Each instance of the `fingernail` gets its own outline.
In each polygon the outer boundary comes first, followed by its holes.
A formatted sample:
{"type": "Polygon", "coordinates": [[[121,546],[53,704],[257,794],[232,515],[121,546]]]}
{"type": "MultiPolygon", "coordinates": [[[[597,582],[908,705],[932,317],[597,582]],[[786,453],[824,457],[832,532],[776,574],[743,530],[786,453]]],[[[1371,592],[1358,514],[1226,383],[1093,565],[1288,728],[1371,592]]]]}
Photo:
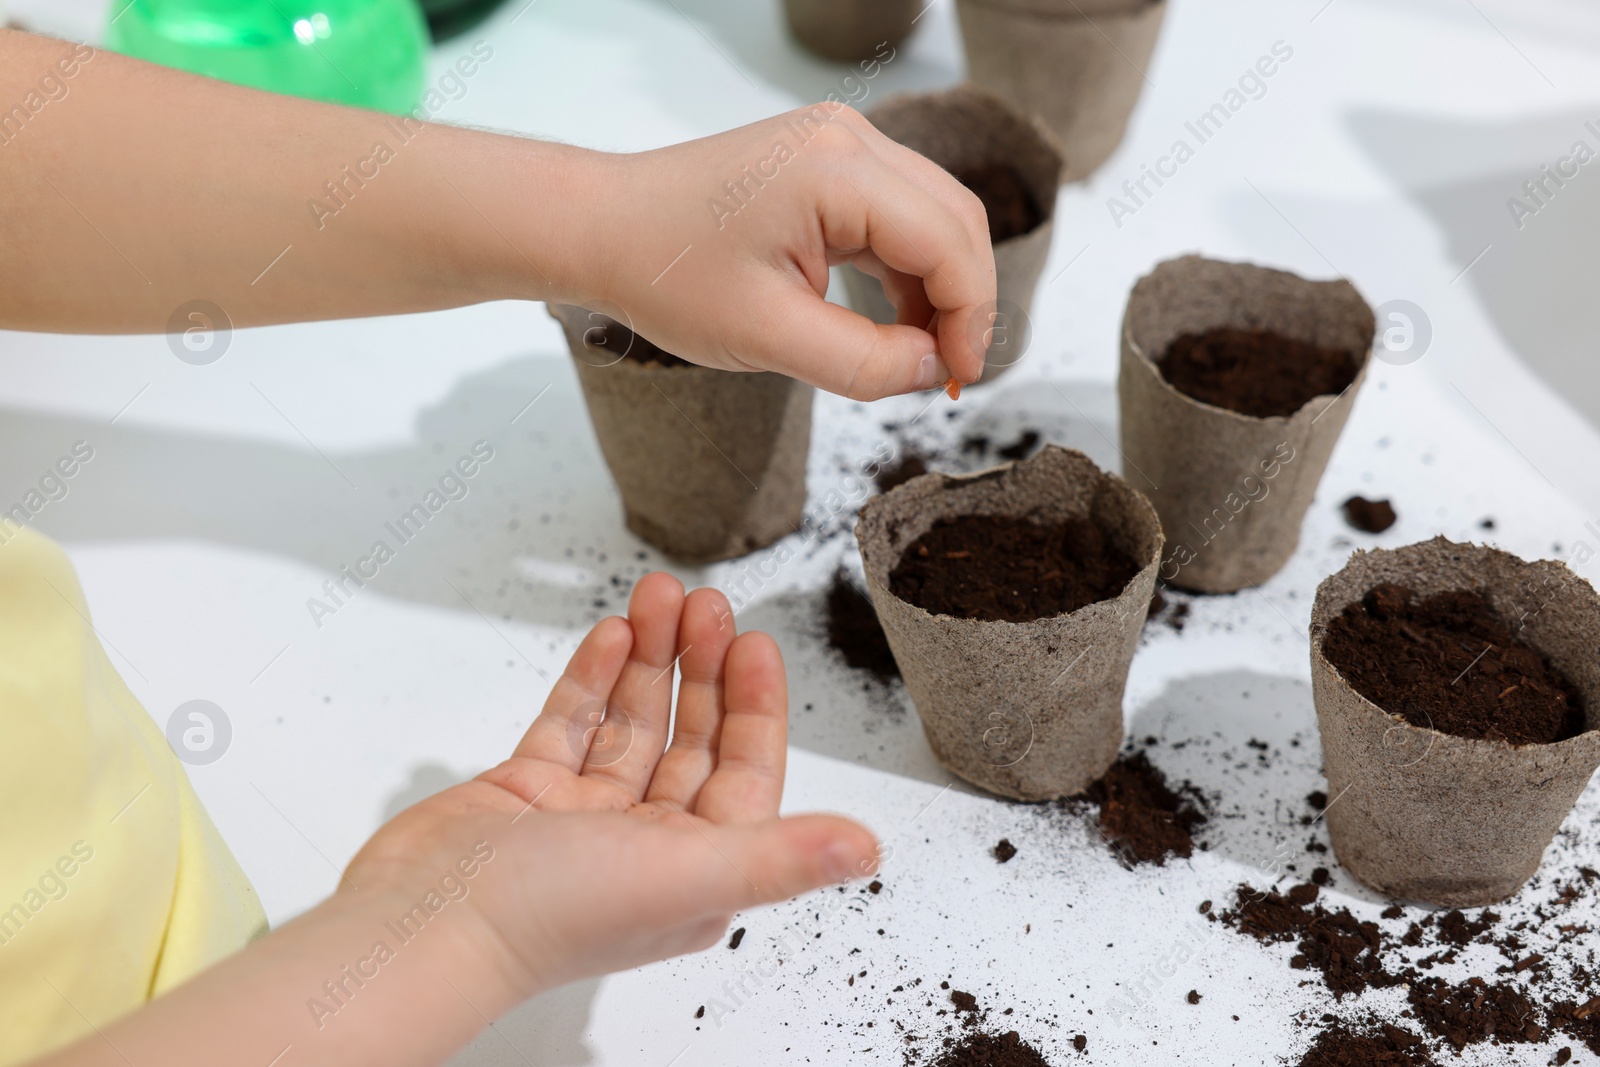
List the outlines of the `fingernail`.
{"type": "Polygon", "coordinates": [[[951,376],[949,370],[935,352],[922,356],[913,386],[913,390],[925,390],[942,387],[951,376]]]}

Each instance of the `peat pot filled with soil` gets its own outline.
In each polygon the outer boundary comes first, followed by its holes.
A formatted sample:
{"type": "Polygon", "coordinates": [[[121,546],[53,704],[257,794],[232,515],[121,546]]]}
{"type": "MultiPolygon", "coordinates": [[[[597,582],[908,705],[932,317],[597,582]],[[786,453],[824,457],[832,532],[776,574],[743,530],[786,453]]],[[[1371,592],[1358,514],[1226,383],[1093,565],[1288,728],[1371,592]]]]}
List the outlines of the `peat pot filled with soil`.
{"type": "Polygon", "coordinates": [[[796,530],[805,504],[805,467],[809,444],[813,388],[778,374],[732,372],[699,367],[670,355],[605,315],[572,305],[550,305],[551,314],[562,324],[601,450],[621,494],[627,528],[668,555],[687,562],[708,562],[743,555],[796,530]]]}
{"type": "Polygon", "coordinates": [[[950,771],[996,794],[1032,801],[1075,795],[1100,778],[1116,758],[1122,739],[1122,697],[1127,673],[1153,591],[1162,542],[1158,517],[1146,499],[1117,476],[1102,471],[1083,453],[1052,445],[1026,460],[972,475],[925,474],[867,502],[856,527],[870,597],[936,758],[950,771]]]}
{"type": "Polygon", "coordinates": [[[1484,906],[1512,895],[1536,871],[1544,851],[1600,762],[1600,595],[1561,562],[1528,562],[1493,548],[1440,539],[1395,549],[1360,552],[1318,587],[1312,614],[1311,649],[1313,688],[1328,783],[1327,823],[1336,854],[1345,868],[1370,887],[1395,897],[1446,907],[1484,906]]]}
{"type": "MultiPolygon", "coordinates": [[[[993,310],[981,315],[982,343],[988,346],[982,381],[989,381],[1015,364],[1025,352],[1032,332],[1029,318],[1033,297],[1050,245],[1056,196],[1064,157],[1053,135],[1036,120],[1027,118],[997,97],[967,85],[949,90],[893,96],[865,115],[882,133],[942,166],[976,195],[985,205],[996,266],[997,300],[993,310]]],[[[893,324],[897,317],[878,280],[848,265],[842,271],[852,308],[880,323],[893,324]]]]}
{"type": "Polygon", "coordinates": [[[1169,584],[1204,593],[1228,593],[1264,582],[1279,571],[1297,548],[1302,521],[1365,375],[1375,333],[1375,313],[1349,281],[1309,281],[1289,272],[1187,256],[1162,263],[1135,284],[1125,311],[1119,381],[1121,447],[1130,479],[1148,495],[1161,517],[1167,541],[1160,577],[1169,584]]]}
{"type": "Polygon", "coordinates": [[[1138,100],[1167,5],[1162,0],[956,0],[971,83],[1000,95],[1024,115],[1036,115],[1054,132],[1065,153],[1066,163],[1060,181],[1077,181],[1093,173],[1121,143],[1130,114],[1138,100]]]}
{"type": "Polygon", "coordinates": [[[783,0],[789,29],[797,41],[814,54],[830,60],[849,62],[876,59],[888,61],[894,57],[894,48],[911,33],[923,5],[919,0],[783,0]]]}

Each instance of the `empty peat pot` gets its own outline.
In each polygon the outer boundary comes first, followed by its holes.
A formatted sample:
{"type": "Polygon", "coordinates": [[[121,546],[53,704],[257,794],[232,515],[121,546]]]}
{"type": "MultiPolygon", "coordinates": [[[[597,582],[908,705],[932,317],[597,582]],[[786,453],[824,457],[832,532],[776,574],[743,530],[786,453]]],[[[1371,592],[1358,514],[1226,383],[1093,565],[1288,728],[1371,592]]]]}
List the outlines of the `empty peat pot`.
{"type": "MultiPolygon", "coordinates": [[[[1312,611],[1311,656],[1313,691],[1328,782],[1327,825],[1339,862],[1366,885],[1391,896],[1446,907],[1482,906],[1510,897],[1537,870],[1544,851],[1600,762],[1600,595],[1561,562],[1528,562],[1494,548],[1454,543],[1442,538],[1397,549],[1355,553],[1344,568],[1320,583],[1312,611]],[[1394,586],[1405,586],[1418,598],[1467,590],[1482,596],[1494,618],[1566,680],[1579,706],[1562,741],[1520,744],[1456,735],[1409,720],[1435,721],[1414,708],[1382,708],[1361,694],[1326,652],[1330,626],[1349,606],[1367,603],[1371,592],[1394,586]]],[[[1472,663],[1451,686],[1474,681],[1506,699],[1518,679],[1472,663]]],[[[1421,643],[1415,628],[1396,643],[1421,643]]],[[[1395,667],[1385,677],[1404,678],[1411,668],[1395,667]]]]}
{"type": "MultiPolygon", "coordinates": [[[[1288,272],[1190,255],[1160,263],[1133,287],[1125,312],[1118,386],[1121,447],[1128,477],[1147,494],[1162,519],[1167,545],[1160,576],[1168,584],[1204,593],[1225,593],[1260,584],[1278,572],[1297,548],[1302,521],[1365,376],[1375,333],[1375,313],[1348,280],[1311,281],[1288,272]],[[1285,346],[1285,362],[1338,355],[1349,362],[1345,385],[1337,392],[1310,396],[1288,415],[1255,416],[1199,400],[1170,384],[1159,363],[1179,343],[1194,348],[1194,339],[1221,336],[1255,344],[1260,358],[1263,344],[1285,346]]],[[[1284,379],[1295,388],[1305,379],[1295,367],[1284,379]]]]}
{"type": "Polygon", "coordinates": [[[779,374],[731,372],[700,367],[668,355],[601,313],[570,305],[550,305],[550,313],[562,324],[601,450],[621,494],[627,528],[668,555],[687,562],[710,562],[746,554],[797,530],[805,502],[805,473],[814,389],[779,374]]]}
{"type": "Polygon", "coordinates": [[[792,34],[806,49],[824,58],[842,62],[893,58],[893,47],[909,36],[923,5],[918,0],[783,0],[786,17],[792,34]]]}
{"type": "Polygon", "coordinates": [[[1058,138],[1067,159],[1060,181],[1074,181],[1087,177],[1111,155],[1123,138],[1130,115],[1140,94],[1166,8],[1165,0],[958,0],[957,5],[970,82],[1008,100],[1020,113],[1039,116],[1058,138]]]}
{"type": "MultiPolygon", "coordinates": [[[[1117,756],[1123,734],[1122,699],[1126,677],[1153,592],[1162,542],[1159,521],[1148,500],[1117,476],[1101,470],[1083,453],[1051,445],[1027,460],[968,476],[931,473],[916,478],[865,504],[856,528],[869,594],[935,756],[950,771],[991,792],[1030,802],[1074,795],[1102,776],[1117,756]],[[1130,577],[1113,593],[1073,610],[1022,621],[935,614],[897,593],[908,559],[941,530],[976,517],[990,517],[1041,530],[1069,523],[1092,524],[1107,556],[1116,555],[1130,577]]],[[[998,536],[990,547],[935,553],[929,562],[936,578],[960,567],[977,576],[992,572],[1003,547],[998,536]]]]}
{"type": "MultiPolygon", "coordinates": [[[[895,95],[865,115],[884,135],[932,160],[968,186],[986,203],[996,268],[997,300],[993,312],[981,313],[984,337],[973,339],[988,347],[982,381],[989,381],[1015,364],[1025,353],[1032,330],[1027,317],[1050,246],[1057,191],[1064,162],[1062,151],[1052,134],[1039,121],[1027,117],[996,96],[964,84],[948,91],[895,95]]],[[[842,272],[852,308],[881,324],[894,324],[897,315],[878,280],[847,264],[842,272]]]]}

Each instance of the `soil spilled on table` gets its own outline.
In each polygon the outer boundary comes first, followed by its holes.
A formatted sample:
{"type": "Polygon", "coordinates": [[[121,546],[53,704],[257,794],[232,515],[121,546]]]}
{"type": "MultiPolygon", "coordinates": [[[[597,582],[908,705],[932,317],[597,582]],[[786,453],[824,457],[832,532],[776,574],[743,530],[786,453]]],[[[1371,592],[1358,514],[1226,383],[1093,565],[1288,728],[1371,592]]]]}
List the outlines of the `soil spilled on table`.
{"type": "Polygon", "coordinates": [[[1397,515],[1390,501],[1386,499],[1372,500],[1356,495],[1343,502],[1342,509],[1347,523],[1353,528],[1360,531],[1374,534],[1386,531],[1397,521],[1397,515]]]}
{"type": "Polygon", "coordinates": [[[992,244],[1031,232],[1043,221],[1043,214],[1032,192],[1019,172],[1013,167],[1002,164],[981,164],[955,171],[953,176],[980,199],[985,206],[992,244]]]}
{"type": "Polygon", "coordinates": [[[1221,921],[1265,943],[1295,942],[1298,950],[1288,964],[1294,969],[1319,971],[1336,997],[1358,993],[1370,987],[1385,988],[1400,984],[1403,977],[1386,971],[1383,960],[1384,936],[1376,922],[1358,920],[1345,908],[1329,911],[1317,902],[1321,888],[1312,882],[1291,887],[1286,893],[1259,891],[1247,885],[1238,886],[1236,909],[1222,913],[1221,921]]]}
{"type": "Polygon", "coordinates": [[[1323,644],[1324,654],[1355,690],[1375,704],[1414,725],[1466,738],[1503,741],[1515,745],[1551,743],[1578,735],[1585,724],[1578,690],[1538,652],[1523,644],[1476,591],[1452,591],[1420,599],[1407,587],[1384,583],[1330,622],[1323,644]]]}
{"type": "Polygon", "coordinates": [[[905,448],[894,462],[880,469],[873,481],[880,492],[886,492],[929,471],[929,457],[914,449],[905,448]]]}
{"type": "Polygon", "coordinates": [[[1434,1067],[1436,1062],[1429,1053],[1422,1038],[1412,1032],[1387,1023],[1375,1023],[1363,1029],[1353,1029],[1342,1023],[1334,1022],[1321,1032],[1296,1067],[1434,1067]]]}
{"type": "Polygon", "coordinates": [[[1315,396],[1340,394],[1354,381],[1360,366],[1349,351],[1320,347],[1269,331],[1223,327],[1177,337],[1156,362],[1161,374],[1176,390],[1202,402],[1253,417],[1291,416],[1315,396]]]}
{"type": "Polygon", "coordinates": [[[827,591],[825,605],[825,619],[827,643],[850,667],[868,672],[879,681],[886,683],[900,679],[898,667],[867,594],[856,586],[845,571],[839,570],[835,575],[827,591]]]}
{"type": "Polygon", "coordinates": [[[1049,1067],[1048,1062],[1039,1051],[1025,1042],[1015,1030],[1002,1033],[975,1032],[966,1035],[941,1054],[933,1063],[933,1067],[1049,1067]]]}
{"type": "Polygon", "coordinates": [[[1168,856],[1190,857],[1194,850],[1193,831],[1207,821],[1194,791],[1186,785],[1174,791],[1163,773],[1141,751],[1121,756],[1104,776],[1088,788],[1080,799],[1099,806],[1098,826],[1102,835],[1127,866],[1146,863],[1164,866],[1168,856]]]}
{"type": "Polygon", "coordinates": [[[975,515],[942,519],[908,547],[890,575],[889,588],[897,596],[934,614],[991,621],[1023,622],[1068,613],[1095,602],[1117,596],[1139,570],[1094,521],[1077,518],[1058,523],[1042,524],[1007,516],[975,515]]]}
{"type": "Polygon", "coordinates": [[[1437,977],[1429,977],[1413,982],[1407,996],[1413,1013],[1429,1031],[1443,1038],[1456,1050],[1492,1039],[1497,1043],[1542,1041],[1545,1035],[1535,1006],[1524,994],[1505,982],[1491,984],[1481,977],[1473,977],[1455,985],[1437,977]]]}

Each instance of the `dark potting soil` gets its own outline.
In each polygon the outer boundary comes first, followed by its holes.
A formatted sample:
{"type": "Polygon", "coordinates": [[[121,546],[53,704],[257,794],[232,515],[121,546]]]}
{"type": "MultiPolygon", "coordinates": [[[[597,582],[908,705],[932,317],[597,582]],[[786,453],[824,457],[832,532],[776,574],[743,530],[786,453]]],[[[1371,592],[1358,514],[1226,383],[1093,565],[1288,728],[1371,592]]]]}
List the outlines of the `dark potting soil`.
{"type": "Polygon", "coordinates": [[[1430,1032],[1442,1038],[1459,1051],[1469,1045],[1491,1040],[1497,1043],[1538,1042],[1544,1040],[1545,1032],[1534,1004],[1521,992],[1505,982],[1491,984],[1479,976],[1453,985],[1440,978],[1431,977],[1414,981],[1407,996],[1414,1015],[1430,1032]]]}
{"type": "Polygon", "coordinates": [[[907,448],[894,463],[882,467],[874,479],[875,484],[879,491],[885,493],[902,484],[929,471],[928,457],[907,448]]]}
{"type": "Polygon", "coordinates": [[[1392,527],[1398,518],[1390,500],[1373,500],[1357,495],[1346,500],[1342,506],[1346,521],[1352,528],[1369,533],[1380,533],[1392,527]]]}
{"type": "Polygon", "coordinates": [[[1383,1022],[1363,1030],[1353,1029],[1343,1023],[1335,1022],[1319,1033],[1311,1047],[1298,1062],[1297,1067],[1432,1067],[1436,1062],[1429,1053],[1422,1038],[1407,1030],[1383,1022]]]}
{"type": "Polygon", "coordinates": [[[654,364],[667,367],[689,367],[695,365],[667,352],[621,324],[608,319],[604,325],[592,327],[585,333],[585,341],[591,347],[637,363],[654,364]]]}
{"type": "Polygon", "coordinates": [[[1199,401],[1253,417],[1290,416],[1316,396],[1339,394],[1353,382],[1359,369],[1355,358],[1347,351],[1324,348],[1264,330],[1247,330],[1225,327],[1177,337],[1156,361],[1161,374],[1175,389],[1199,401]]]}
{"type": "Polygon", "coordinates": [[[991,854],[998,863],[1005,864],[1017,855],[1018,851],[1015,845],[1006,838],[1001,838],[991,850],[991,854]]]}
{"type": "Polygon", "coordinates": [[[1355,690],[1379,706],[1414,725],[1468,738],[1504,741],[1514,745],[1557,742],[1584,732],[1581,698],[1574,686],[1539,653],[1521,643],[1478,592],[1448,591],[1419,600],[1407,587],[1384,583],[1330,622],[1323,644],[1324,654],[1355,690]]]}
{"type": "Polygon", "coordinates": [[[1002,164],[981,164],[956,171],[952,175],[981,200],[986,210],[992,244],[1031,232],[1043,221],[1043,214],[1037,201],[1022,176],[1015,168],[1002,164]]]}
{"type": "Polygon", "coordinates": [[[932,613],[962,618],[1022,622],[1064,614],[1119,594],[1139,570],[1132,560],[1112,543],[1103,530],[1089,519],[1075,518],[1062,523],[1042,524],[1005,516],[972,515],[940,520],[907,548],[890,575],[890,590],[897,596],[932,613]]]}
{"type": "Polygon", "coordinates": [[[825,606],[827,643],[851,667],[868,672],[880,681],[889,682],[900,678],[897,664],[867,594],[856,587],[843,570],[836,572],[827,592],[825,606]]]}
{"type": "Polygon", "coordinates": [[[1194,850],[1193,831],[1207,820],[1190,790],[1174,790],[1164,775],[1142,751],[1120,757],[1100,780],[1091,785],[1081,798],[1099,806],[1098,828],[1125,862],[1164,865],[1168,856],[1190,857],[1194,850]]]}
{"type": "Polygon", "coordinates": [[[1036,430],[1028,430],[1021,433],[1017,440],[1008,445],[997,448],[995,453],[1004,459],[1014,461],[1026,458],[1036,450],[1042,435],[1036,430]]]}
{"type": "Polygon", "coordinates": [[[1403,976],[1390,973],[1383,963],[1384,934],[1375,922],[1358,920],[1346,908],[1330,911],[1317,902],[1321,889],[1311,882],[1291,887],[1287,893],[1259,891],[1245,884],[1238,887],[1236,908],[1221,915],[1221,921],[1265,943],[1297,942],[1298,953],[1289,960],[1292,969],[1319,971],[1337,997],[1359,993],[1366,989],[1392,987],[1403,982],[1403,976]]]}
{"type": "Polygon", "coordinates": [[[1049,1067],[1048,1062],[1038,1050],[1024,1041],[1016,1031],[1000,1033],[987,1033],[979,1031],[967,1034],[942,1053],[934,1062],[933,1067],[1049,1067]]]}
{"type": "Polygon", "coordinates": [[[1572,1001],[1562,1001],[1550,1006],[1549,1024],[1552,1029],[1561,1032],[1582,1043],[1593,1053],[1600,1057],[1600,995],[1580,1005],[1572,1001]]]}

